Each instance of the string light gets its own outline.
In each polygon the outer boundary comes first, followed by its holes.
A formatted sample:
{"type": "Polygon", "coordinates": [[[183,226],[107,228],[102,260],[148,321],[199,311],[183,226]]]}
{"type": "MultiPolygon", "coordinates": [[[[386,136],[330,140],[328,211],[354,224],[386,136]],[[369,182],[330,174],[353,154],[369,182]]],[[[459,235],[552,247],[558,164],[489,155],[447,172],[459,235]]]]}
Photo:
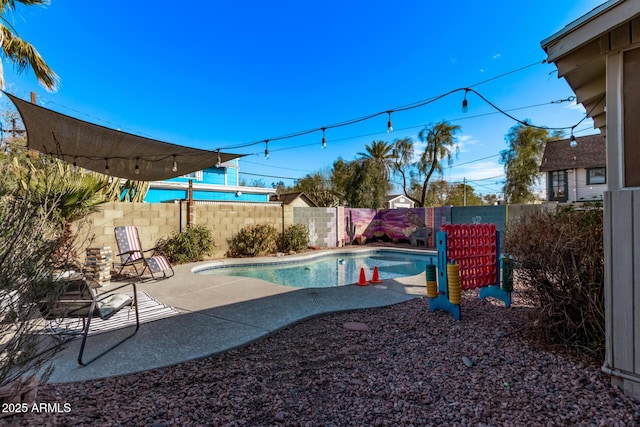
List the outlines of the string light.
{"type": "Polygon", "coordinates": [[[136,158],[135,170],[135,174],[138,175],[139,175],[140,171],[138,162],[139,160],[140,159],[136,158]]]}
{"type": "MultiPolygon", "coordinates": [[[[345,126],[368,120],[382,114],[387,113],[388,117],[387,132],[393,132],[393,126],[391,117],[391,113],[395,112],[406,111],[430,104],[456,92],[464,90],[464,98],[462,104],[463,112],[468,109],[467,95],[469,91],[473,92],[484,101],[500,113],[525,126],[550,130],[558,130],[571,129],[573,134],[574,128],[588,117],[590,112],[579,122],[573,126],[561,127],[555,127],[537,126],[518,119],[508,113],[491,102],[471,87],[487,82],[485,81],[468,87],[455,89],[437,96],[427,99],[380,112],[318,128],[289,134],[258,141],[231,146],[218,148],[218,161],[215,166],[220,168],[221,164],[220,153],[222,149],[230,149],[248,147],[263,142],[265,143],[265,159],[269,159],[269,153],[268,142],[275,140],[282,140],[296,137],[308,134],[322,130],[322,148],[326,148],[326,130],[345,126]]],[[[173,160],[172,171],[177,173],[177,169],[176,155],[173,155],[173,160]]],[[[551,102],[551,104],[572,101],[571,96],[569,98],[551,102]]],[[[104,158],[105,162],[105,171],[109,171],[108,158],[104,158]]],[[[602,102],[601,98],[591,110],[591,111],[602,102]]],[[[148,160],[154,162],[164,160],[162,159],[148,160]]],[[[115,159],[122,159],[127,157],[112,157],[115,159]]],[[[572,143],[574,143],[575,138],[572,133],[572,143]]],[[[523,68],[523,69],[537,64],[535,63],[523,68]]],[[[496,79],[505,75],[501,75],[494,78],[496,79]]],[[[86,157],[88,160],[92,157],[86,157]]],[[[136,161],[140,160],[136,157],[136,161]]],[[[512,72],[521,70],[519,69],[512,72]]]]}
{"type": "Polygon", "coordinates": [[[570,147],[576,147],[577,145],[576,137],[574,135],[574,130],[575,126],[571,128],[570,143],[570,147]]]}
{"type": "MultiPolygon", "coordinates": [[[[391,113],[410,110],[427,105],[460,91],[465,91],[465,99],[468,92],[472,92],[498,112],[503,115],[524,126],[541,129],[550,130],[568,130],[572,126],[559,127],[537,126],[530,123],[524,120],[521,120],[508,113],[507,110],[502,109],[490,101],[480,93],[470,87],[458,88],[426,100],[420,101],[390,110],[384,111],[322,127],[279,136],[270,138],[268,141],[281,140],[298,137],[322,130],[342,127],[368,120],[383,114],[388,114],[387,132],[393,132],[393,126],[391,118],[391,113]]],[[[266,141],[260,140],[252,142],[223,147],[221,149],[235,149],[249,147],[266,141]]],[[[570,98],[549,103],[553,104],[570,101],[570,98]]],[[[573,126],[578,125],[588,117],[590,112],[573,126]]],[[[600,104],[602,98],[594,107],[600,104]]],[[[463,100],[463,107],[466,105],[463,100]]],[[[466,104],[468,109],[468,100],[466,104]]]]}
{"type": "Polygon", "coordinates": [[[107,174],[109,173],[109,169],[108,160],[109,159],[105,158],[105,173],[107,174]]]}
{"type": "Polygon", "coordinates": [[[467,94],[469,90],[470,89],[465,89],[464,98],[462,102],[462,112],[464,113],[468,112],[468,107],[467,94]]]}

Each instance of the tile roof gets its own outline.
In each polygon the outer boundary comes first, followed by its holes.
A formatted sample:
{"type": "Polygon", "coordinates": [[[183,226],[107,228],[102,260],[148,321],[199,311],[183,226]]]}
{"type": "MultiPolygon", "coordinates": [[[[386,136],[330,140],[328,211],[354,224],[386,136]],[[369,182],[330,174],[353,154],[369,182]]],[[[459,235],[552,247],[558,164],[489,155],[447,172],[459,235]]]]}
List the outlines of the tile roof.
{"type": "Polygon", "coordinates": [[[576,146],[571,148],[569,139],[551,141],[546,144],[540,169],[543,172],[567,169],[602,167],[606,167],[606,149],[605,138],[601,135],[595,134],[581,137],[576,137],[576,146]]]}

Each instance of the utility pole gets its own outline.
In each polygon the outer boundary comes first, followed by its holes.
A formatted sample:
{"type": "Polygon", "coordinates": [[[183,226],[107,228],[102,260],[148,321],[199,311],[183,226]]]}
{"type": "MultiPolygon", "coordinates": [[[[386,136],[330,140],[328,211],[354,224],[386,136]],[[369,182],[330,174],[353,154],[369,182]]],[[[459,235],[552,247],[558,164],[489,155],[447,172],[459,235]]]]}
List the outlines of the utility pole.
{"type": "Polygon", "coordinates": [[[466,206],[466,198],[467,200],[466,193],[466,178],[467,177],[463,178],[463,206],[466,206]]]}

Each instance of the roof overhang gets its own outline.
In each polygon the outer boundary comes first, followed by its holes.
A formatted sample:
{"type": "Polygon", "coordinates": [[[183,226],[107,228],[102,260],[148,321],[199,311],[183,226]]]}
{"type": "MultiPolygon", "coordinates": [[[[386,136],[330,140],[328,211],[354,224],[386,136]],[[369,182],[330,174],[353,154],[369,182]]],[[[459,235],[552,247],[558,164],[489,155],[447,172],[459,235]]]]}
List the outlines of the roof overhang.
{"type": "Polygon", "coordinates": [[[187,174],[238,158],[243,155],[197,149],[168,143],[104,127],[61,114],[26,101],[4,92],[15,105],[22,118],[27,134],[27,147],[83,168],[112,176],[141,181],[157,181],[187,174]]]}
{"type": "Polygon", "coordinates": [[[606,134],[606,57],[608,53],[622,49],[640,39],[640,26],[637,25],[640,19],[640,2],[625,0],[610,0],[594,9],[590,12],[541,42],[542,47],[547,54],[547,61],[555,63],[558,71],[558,77],[564,78],[575,93],[577,102],[582,104],[590,117],[594,120],[594,127],[599,128],[602,135],[606,134]],[[634,20],[636,25],[631,25],[634,20]]]}

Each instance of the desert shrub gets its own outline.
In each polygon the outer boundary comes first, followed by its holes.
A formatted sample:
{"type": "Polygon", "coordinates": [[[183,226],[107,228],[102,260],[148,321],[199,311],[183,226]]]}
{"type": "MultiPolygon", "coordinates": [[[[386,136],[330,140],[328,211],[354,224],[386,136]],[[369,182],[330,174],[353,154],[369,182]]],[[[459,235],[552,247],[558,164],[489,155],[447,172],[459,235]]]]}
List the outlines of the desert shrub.
{"type": "Polygon", "coordinates": [[[156,244],[157,248],[164,252],[172,263],[178,264],[201,261],[208,255],[215,246],[211,230],[203,226],[196,225],[187,228],[186,230],[175,232],[167,238],[160,239],[156,244]]]}
{"type": "Polygon", "coordinates": [[[534,311],[535,320],[547,333],[547,337],[573,348],[582,350],[592,356],[603,357],[605,348],[604,287],[603,219],[601,206],[589,205],[581,208],[563,207],[555,211],[539,211],[529,215],[509,227],[505,240],[504,250],[515,259],[515,279],[525,287],[525,295],[538,310],[534,311]]]}
{"type": "Polygon", "coordinates": [[[307,248],[309,240],[309,230],[307,225],[301,224],[295,224],[290,226],[289,226],[281,236],[278,243],[278,250],[282,252],[296,251],[296,252],[307,248]]]}
{"type": "Polygon", "coordinates": [[[8,386],[15,386],[23,382],[25,376],[38,372],[39,382],[46,382],[53,369],[50,360],[62,347],[52,340],[42,339],[43,324],[35,320],[42,318],[42,312],[60,296],[66,285],[65,280],[58,280],[62,270],[67,270],[80,264],[73,247],[86,247],[87,241],[80,234],[84,224],[82,218],[100,203],[99,185],[88,181],[51,159],[27,154],[17,145],[12,145],[10,150],[0,150],[0,269],[0,386],[3,390],[0,402],[21,402],[20,393],[13,396],[4,393],[13,390],[10,394],[19,391],[8,386]],[[72,228],[66,225],[73,220],[76,226],[72,228]]]}
{"type": "Polygon", "coordinates": [[[278,232],[274,226],[267,224],[258,224],[244,227],[228,241],[229,248],[226,256],[235,257],[249,257],[260,256],[276,252],[277,248],[278,232]]]}

